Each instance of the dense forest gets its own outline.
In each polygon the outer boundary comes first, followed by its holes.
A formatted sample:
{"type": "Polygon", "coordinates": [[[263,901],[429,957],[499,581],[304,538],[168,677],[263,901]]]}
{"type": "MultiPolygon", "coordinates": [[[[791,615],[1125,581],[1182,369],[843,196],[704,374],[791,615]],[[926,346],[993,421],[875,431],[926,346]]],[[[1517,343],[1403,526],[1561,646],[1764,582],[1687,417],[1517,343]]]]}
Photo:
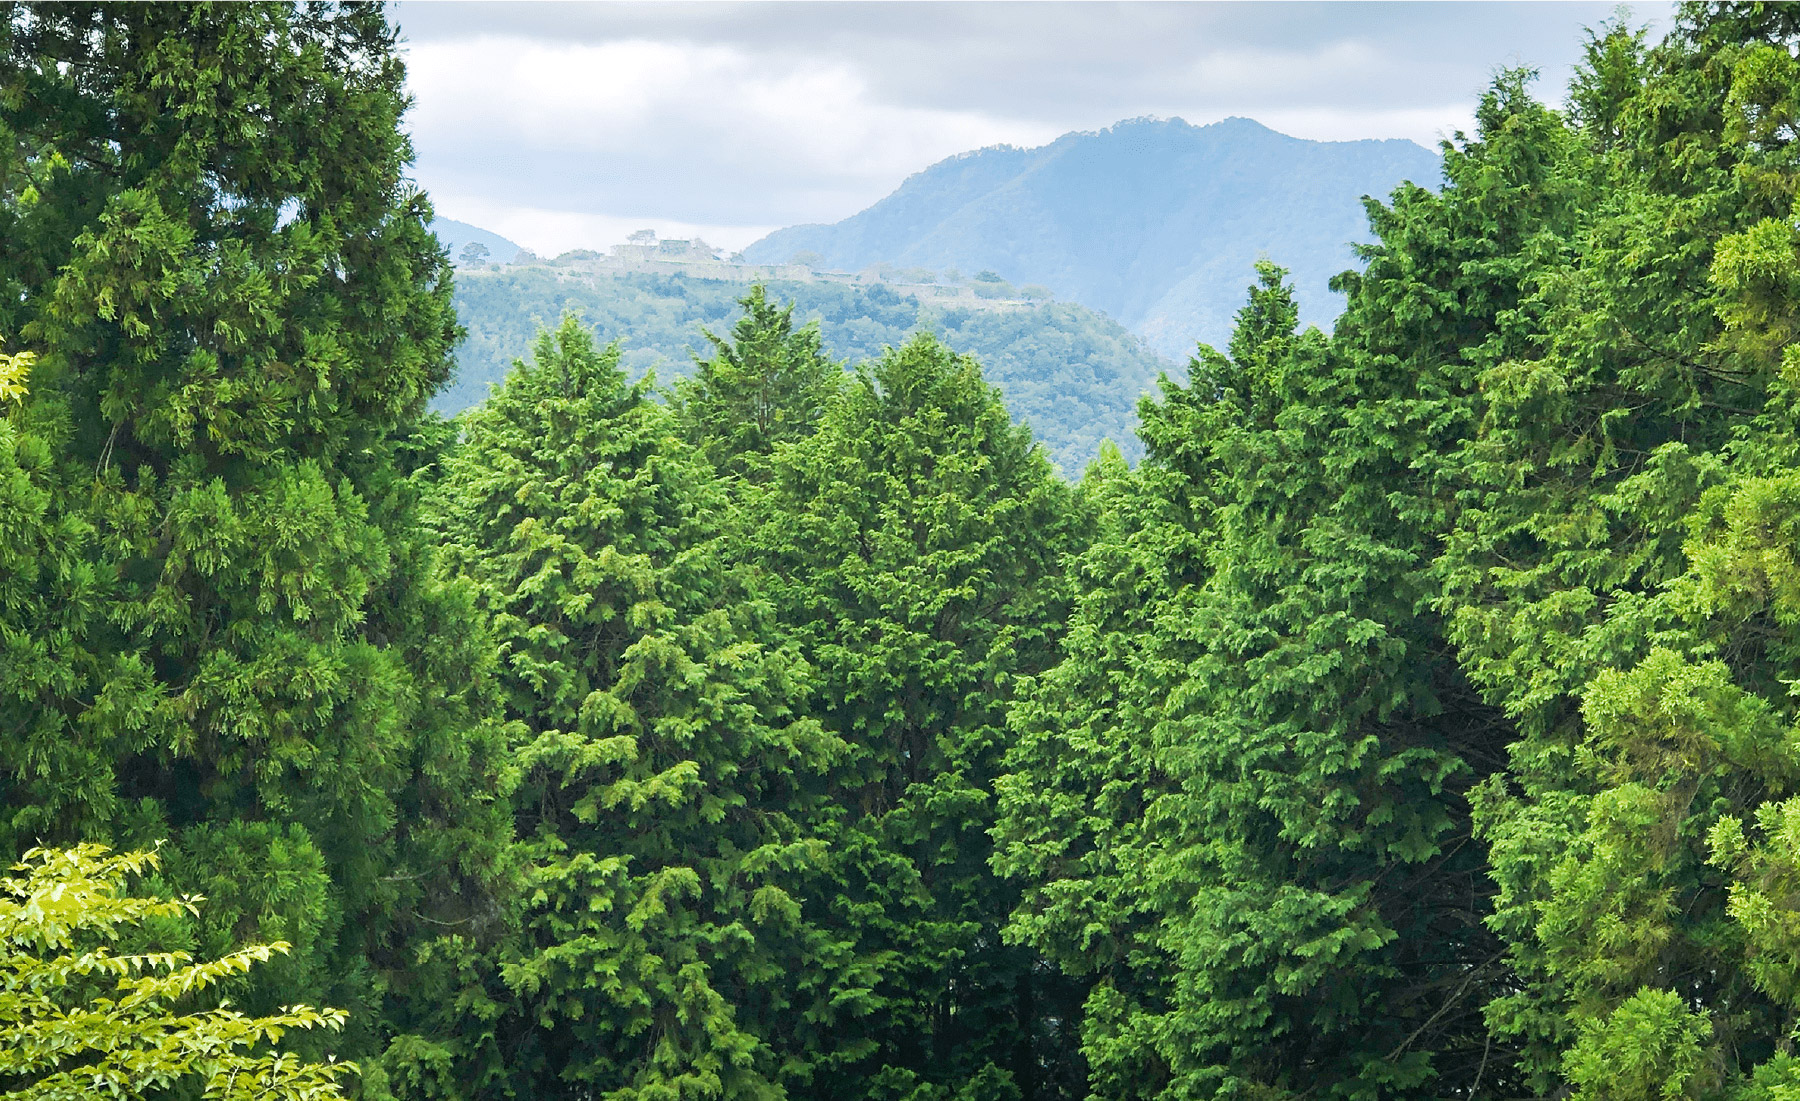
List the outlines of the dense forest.
{"type": "MultiPolygon", "coordinates": [[[[826,354],[849,363],[870,361],[920,331],[929,331],[951,346],[980,360],[985,378],[999,388],[1012,415],[1027,424],[1068,478],[1077,479],[1104,440],[1113,440],[1133,462],[1143,454],[1134,433],[1137,401],[1172,366],[1112,319],[1070,301],[994,309],[924,302],[899,287],[824,282],[777,281],[766,284],[766,295],[795,305],[797,318],[817,322],[826,354]]],[[[493,272],[458,272],[453,301],[466,335],[454,351],[458,371],[432,402],[439,411],[452,414],[484,399],[543,327],[553,326],[564,313],[579,316],[603,343],[620,341],[622,363],[633,376],[653,371],[663,384],[693,374],[695,360],[712,352],[704,333],[725,334],[740,313],[741,284],[675,275],[621,274],[582,279],[548,265],[520,265],[493,272]]]]}
{"type": "MultiPolygon", "coordinates": [[[[788,301],[755,291],[665,395],[573,318],[534,336],[491,399],[451,419],[431,412],[460,338],[450,266],[408,172],[404,77],[392,26],[370,6],[8,4],[0,55],[0,843],[22,864],[0,882],[0,1091],[83,1097],[34,1078],[72,1048],[14,1046],[24,1008],[85,1043],[118,1046],[164,998],[199,1036],[214,993],[261,1020],[307,1022],[281,1044],[325,1071],[280,1095],[208,1071],[207,1096],[962,1101],[1489,1098],[1787,1101],[1800,1096],[1800,702],[1800,34],[1800,7],[1690,3],[1660,43],[1622,22],[1595,29],[1562,110],[1505,71],[1480,102],[1477,131],[1445,143],[1440,189],[1407,186],[1366,205],[1372,233],[1332,331],[1302,327],[1282,268],[1258,265],[1226,348],[1205,347],[1140,405],[1142,461],[1106,445],[1071,484],[948,330],[841,364],[788,301]],[[221,957],[207,984],[91,1003],[101,977],[221,957]],[[158,955],[45,957],[131,919],[158,955]],[[120,903],[109,875],[148,895],[204,902],[120,903]],[[71,927],[53,905],[93,904],[98,924],[71,927]]],[[[172,1062],[145,1070],[146,1096],[200,1096],[172,1062]]]]}

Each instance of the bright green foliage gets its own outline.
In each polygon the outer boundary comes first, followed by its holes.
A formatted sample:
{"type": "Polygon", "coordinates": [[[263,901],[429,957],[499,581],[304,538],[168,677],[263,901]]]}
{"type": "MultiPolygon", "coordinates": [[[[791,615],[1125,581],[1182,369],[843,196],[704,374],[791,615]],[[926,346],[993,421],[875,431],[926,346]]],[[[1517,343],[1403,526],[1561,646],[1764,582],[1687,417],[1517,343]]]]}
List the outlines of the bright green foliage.
{"type": "Polygon", "coordinates": [[[198,949],[279,935],[294,942],[292,956],[233,985],[249,1006],[302,999],[351,1006],[350,1051],[379,1051],[384,998],[402,992],[416,946],[447,928],[478,930],[503,821],[492,812],[485,669],[466,595],[428,580],[410,476],[434,446],[420,421],[428,396],[447,377],[454,326],[446,264],[426,226],[430,208],[403,178],[411,152],[399,126],[406,101],[393,32],[376,9],[332,5],[6,5],[0,32],[0,335],[36,355],[26,394],[9,398],[0,417],[0,754],[0,845],[85,839],[138,845],[163,836],[171,886],[218,895],[220,911],[182,924],[198,949]]]}
{"type": "Polygon", "coordinates": [[[1565,1060],[1565,1071],[1577,1101],[1672,1101],[1704,1094],[1705,1069],[1702,1043],[1710,1030],[1704,1016],[1690,1011],[1674,991],[1643,989],[1623,1003],[1603,1021],[1587,1022],[1565,1060]]]}
{"type": "Polygon", "coordinates": [[[868,970],[832,992],[839,1018],[821,1034],[798,1029],[792,1039],[814,1045],[812,1080],[794,1095],[824,1098],[1034,1098],[1056,1096],[1070,1055],[1063,1038],[1044,1030],[1073,1009],[1025,950],[1003,946],[998,935],[1013,895],[988,872],[993,782],[1005,744],[1004,712],[1018,678],[1052,662],[1066,602],[1062,558],[1077,548],[1082,529],[1070,495],[1026,430],[1015,426],[976,364],[920,336],[859,371],[810,437],[776,449],[772,484],[748,502],[743,532],[783,624],[819,672],[811,707],[851,748],[829,777],[836,811],[823,835],[831,855],[831,883],[802,902],[801,912],[844,935],[868,970]]]}
{"type": "MultiPolygon", "coordinates": [[[[1420,466],[1466,416],[1466,397],[1400,356],[1432,357],[1435,317],[1415,271],[1378,248],[1335,348],[1317,330],[1296,333],[1296,310],[1278,269],[1264,266],[1226,356],[1203,347],[1186,388],[1165,380],[1163,401],[1142,408],[1150,455],[1138,472],[1093,472],[1113,520],[1079,568],[1090,588],[1072,623],[1068,658],[1014,715],[1020,737],[1003,784],[1000,869],[1032,880],[1009,934],[1041,947],[1066,968],[1094,975],[1083,1032],[1096,1097],[1185,1099],[1263,1090],[1364,1098],[1473,1087],[1505,1076],[1485,1058],[1479,1005],[1500,978],[1497,946],[1481,929],[1480,868],[1461,791],[1497,754],[1496,728],[1437,647],[1432,622],[1417,615],[1428,588],[1434,499],[1420,466]],[[1356,327],[1411,298],[1412,339],[1385,350],[1356,327]]],[[[1456,223],[1429,192],[1411,191],[1379,219],[1385,242],[1456,223]]]]}
{"type": "Polygon", "coordinates": [[[787,646],[769,642],[767,609],[725,569],[719,534],[725,499],[708,466],[680,436],[672,413],[649,398],[649,381],[628,384],[615,349],[596,350],[584,328],[568,318],[489,402],[466,415],[463,445],[448,463],[441,503],[451,565],[479,583],[500,649],[508,714],[516,734],[507,771],[525,864],[518,937],[501,948],[501,990],[491,993],[478,1084],[535,1097],[591,1090],[611,1098],[776,1098],[807,1053],[783,1054],[768,1033],[771,1016],[828,1023],[850,953],[802,911],[801,899],[817,893],[825,845],[809,831],[824,769],[845,752],[842,743],[794,707],[806,697],[807,666],[787,646]]]}
{"type": "Polygon", "coordinates": [[[0,353],[0,402],[21,403],[28,392],[28,383],[31,365],[35,360],[35,354],[28,351],[10,354],[0,353]]]}
{"type": "Polygon", "coordinates": [[[714,353],[711,358],[698,360],[692,378],[677,382],[680,417],[690,438],[701,445],[710,461],[720,470],[741,473],[759,470],[776,445],[812,434],[841,379],[842,369],[824,355],[817,323],[794,329],[792,303],[782,308],[768,300],[766,288],[757,284],[739,303],[745,312],[734,325],[730,341],[705,331],[714,353]]]}
{"type": "Polygon", "coordinates": [[[1520,726],[1507,771],[1478,792],[1477,811],[1500,893],[1493,925],[1508,941],[1519,988],[1489,1006],[1497,1044],[1517,1045],[1529,1085],[1548,1091],[1564,1079],[1588,1097],[1706,1096],[1768,1086],[1784,1067],[1793,1018],[1755,940],[1776,935],[1773,915],[1735,914],[1721,869],[1754,877],[1774,855],[1747,856],[1728,843],[1728,825],[1793,792],[1798,775],[1786,670],[1795,652],[1783,595],[1796,447],[1783,349],[1793,336],[1794,237],[1786,226],[1797,179],[1788,129],[1796,74],[1788,55],[1800,25],[1784,7],[1685,7],[1677,31],[1652,51],[1622,28],[1595,38],[1580,89],[1581,153],[1561,171],[1594,199],[1532,278],[1521,307],[1539,319],[1532,348],[1483,372],[1480,426],[1457,458],[1466,503],[1441,564],[1450,637],[1475,683],[1520,726]]]}
{"type": "Polygon", "coordinates": [[[201,896],[161,899],[123,894],[126,881],[158,865],[154,852],[114,853],[102,846],[87,844],[64,850],[32,849],[0,884],[0,1084],[8,1101],[75,1101],[100,1096],[130,1098],[161,1096],[171,1089],[195,1089],[209,1101],[315,1101],[343,1096],[338,1081],[356,1066],[341,1061],[309,1062],[273,1049],[290,1030],[342,1030],[344,1012],[292,1004],[269,1016],[248,1017],[229,1008],[187,1009],[199,995],[291,948],[282,942],[244,947],[202,963],[183,951],[134,950],[121,953],[113,946],[164,920],[198,912],[201,896]]]}

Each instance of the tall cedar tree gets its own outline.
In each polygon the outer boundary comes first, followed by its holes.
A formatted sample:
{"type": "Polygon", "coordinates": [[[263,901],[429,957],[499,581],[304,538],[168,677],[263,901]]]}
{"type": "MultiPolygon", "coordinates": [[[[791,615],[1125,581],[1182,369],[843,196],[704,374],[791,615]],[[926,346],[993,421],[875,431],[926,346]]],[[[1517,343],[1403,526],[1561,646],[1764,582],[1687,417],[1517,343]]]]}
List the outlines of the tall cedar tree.
{"type": "MultiPolygon", "coordinates": [[[[1077,568],[1087,590],[1073,620],[1067,660],[1037,684],[1013,717],[1019,736],[1003,781],[998,866],[1027,885],[1008,935],[1040,947],[1068,971],[1092,978],[1082,1033],[1094,1097],[1163,1099],[1288,1093],[1353,1099],[1463,1091],[1505,1075],[1483,1064],[1482,992],[1503,982],[1498,943],[1481,926],[1485,890],[1462,791],[1499,757],[1494,728],[1419,612],[1433,555],[1431,482],[1418,467],[1456,426],[1465,398],[1406,363],[1341,352],[1318,331],[1296,332],[1297,311],[1279,269],[1264,266],[1225,355],[1203,347],[1185,387],[1165,380],[1162,400],[1142,406],[1149,456],[1136,474],[1105,463],[1090,476],[1106,532],[1077,568]]],[[[1414,188],[1400,193],[1393,222],[1431,219],[1436,197],[1414,188]]]]}
{"type": "Polygon", "coordinates": [[[0,422],[0,850],[21,851],[36,839],[142,845],[167,837],[165,873],[176,887],[218,900],[188,932],[201,954],[216,955],[246,938],[290,941],[295,950],[236,996],[258,1010],[299,1000],[348,1008],[351,1054],[378,1054],[385,1011],[406,993],[415,949],[447,928],[479,932],[492,909],[484,884],[504,830],[493,806],[481,652],[465,596],[429,581],[414,531],[411,471],[427,447],[417,425],[427,397],[447,376],[454,328],[447,265],[427,227],[431,210],[402,178],[411,150],[398,125],[406,102],[393,33],[377,10],[319,5],[71,5],[6,5],[0,17],[0,340],[37,354],[26,396],[0,422]]]}
{"type": "MultiPolygon", "coordinates": [[[[708,463],[680,438],[672,411],[650,398],[650,380],[628,383],[616,347],[600,351],[573,318],[539,339],[534,362],[517,364],[501,390],[465,418],[463,444],[448,463],[440,500],[450,565],[477,583],[499,645],[512,743],[508,773],[525,875],[515,937],[499,948],[495,981],[470,994],[461,1076],[489,1096],[562,1096],[592,1092],[621,1100],[687,1097],[776,1098],[806,1066],[771,1034],[774,1022],[827,1020],[842,988],[868,982],[840,934],[806,913],[801,901],[828,890],[825,841],[815,829],[826,794],[822,771],[846,752],[843,743],[793,706],[807,699],[810,670],[791,647],[773,640],[767,604],[742,586],[721,546],[725,496],[708,463]]],[[[457,1097],[454,1083],[434,1083],[437,1092],[457,1097]]]]}
{"type": "Polygon", "coordinates": [[[1576,90],[1574,184],[1594,197],[1558,255],[1545,255],[1520,306],[1539,320],[1536,347],[1484,371],[1479,430],[1455,458],[1467,501],[1440,565],[1451,636],[1472,679],[1519,725],[1507,775],[1481,787],[1477,814],[1500,893],[1494,926],[1509,942],[1518,985],[1488,1007],[1496,1042],[1518,1049],[1529,1087],[1587,1097],[1783,1097],[1800,1085],[1791,1047],[1800,993],[1793,983],[1795,834],[1789,822],[1800,781],[1791,675],[1796,649],[1792,567],[1796,509],[1796,235],[1800,13],[1781,5],[1685,5],[1674,32],[1652,51],[1622,26],[1594,35],[1576,90]]]}
{"type": "Polygon", "coordinates": [[[802,907],[809,919],[842,932],[873,970],[833,995],[843,1009],[827,1028],[793,1027],[788,1041],[812,1063],[811,1079],[790,1095],[822,1098],[1037,1098],[1057,1096],[1068,1052],[1045,1023],[1072,1010],[1056,977],[1035,965],[1033,952],[1001,943],[999,932],[1015,893],[988,870],[994,780],[1006,741],[1004,714],[1019,678],[1051,664],[1066,608],[1063,558],[1078,548],[1083,528],[1068,491],[1026,429],[1015,425],[974,362],[921,335],[855,374],[810,436],[774,450],[772,481],[746,500],[742,542],[761,570],[780,619],[819,672],[811,708],[851,749],[830,775],[835,814],[826,827],[834,881],[802,907]]]}

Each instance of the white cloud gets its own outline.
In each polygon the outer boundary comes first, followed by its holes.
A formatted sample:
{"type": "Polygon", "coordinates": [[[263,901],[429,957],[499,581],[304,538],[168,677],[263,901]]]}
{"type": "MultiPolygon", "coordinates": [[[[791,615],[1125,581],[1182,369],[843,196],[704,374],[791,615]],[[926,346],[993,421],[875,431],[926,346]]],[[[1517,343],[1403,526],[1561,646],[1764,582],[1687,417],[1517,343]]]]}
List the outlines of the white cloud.
{"type": "MultiPolygon", "coordinates": [[[[1580,51],[1580,28],[1608,17],[1610,3],[1203,4],[507,3],[423,4],[405,0],[394,11],[407,36],[418,176],[447,214],[507,233],[541,252],[610,244],[620,227],[652,226],[729,245],[768,226],[841,219],[881,199],[909,175],[953,154],[993,144],[1040,145],[1071,129],[1095,130],[1132,116],[1181,117],[1198,125],[1239,114],[1298,137],[1328,140],[1407,138],[1434,149],[1440,137],[1472,128],[1473,104],[1498,67],[1529,63],[1544,67],[1537,93],[1555,102],[1580,51]]],[[[1666,23],[1670,7],[1661,2],[1640,6],[1637,18],[1666,23]]]]}
{"type": "Polygon", "coordinates": [[[637,39],[602,43],[551,44],[530,38],[486,37],[425,42],[410,48],[409,79],[417,104],[411,117],[422,180],[435,193],[481,193],[494,200],[503,186],[519,208],[572,210],[630,218],[629,212],[656,209],[665,217],[702,223],[727,221],[701,211],[766,211],[766,219],[782,224],[811,217],[836,219],[878,199],[908,175],[948,155],[995,143],[1039,144],[1057,136],[1057,127],[987,114],[876,102],[854,67],[826,59],[776,68],[735,47],[637,39]],[[813,210],[795,210],[797,198],[813,210]]]}
{"type": "Polygon", "coordinates": [[[1307,49],[1275,50],[1238,45],[1230,48],[1209,50],[1161,82],[1166,91],[1223,102],[1291,102],[1297,99],[1316,101],[1327,98],[1330,88],[1352,88],[1369,83],[1370,74],[1391,71],[1393,60],[1364,40],[1346,39],[1307,49]]]}

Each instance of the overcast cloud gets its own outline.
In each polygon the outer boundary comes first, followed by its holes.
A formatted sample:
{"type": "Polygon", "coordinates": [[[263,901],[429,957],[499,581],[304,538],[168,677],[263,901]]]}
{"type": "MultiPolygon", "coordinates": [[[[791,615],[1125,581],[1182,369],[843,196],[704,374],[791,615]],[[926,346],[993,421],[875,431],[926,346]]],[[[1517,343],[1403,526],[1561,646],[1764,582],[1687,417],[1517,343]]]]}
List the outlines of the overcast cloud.
{"type": "MultiPolygon", "coordinates": [[[[394,6],[408,49],[418,176],[444,216],[480,224],[544,253],[612,244],[640,225],[737,248],[784,224],[839,220],[877,201],[909,175],[946,156],[991,144],[1039,145],[1065,132],[1150,114],[1203,123],[1241,114],[1292,135],[1323,140],[1403,137],[1428,145],[1471,124],[1474,102],[1496,70],[1521,64],[1541,70],[1540,95],[1559,102],[1587,28],[1611,17],[1612,3],[744,3],[407,3],[394,6]]],[[[1633,19],[1666,29],[1668,4],[1635,4],[1633,19]]]]}

